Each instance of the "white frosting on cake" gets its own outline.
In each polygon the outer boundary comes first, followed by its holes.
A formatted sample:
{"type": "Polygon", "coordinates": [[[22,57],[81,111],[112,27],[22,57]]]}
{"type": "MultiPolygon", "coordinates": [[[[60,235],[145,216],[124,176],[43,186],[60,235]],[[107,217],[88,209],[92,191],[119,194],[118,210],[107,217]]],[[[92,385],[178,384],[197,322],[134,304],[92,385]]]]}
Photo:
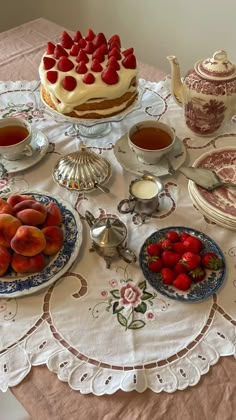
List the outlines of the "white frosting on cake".
{"type": "MultiPolygon", "coordinates": [[[[95,79],[94,83],[90,84],[83,83],[84,74],[79,74],[75,71],[75,67],[79,64],[76,61],[76,57],[70,55],[67,57],[73,62],[74,66],[72,70],[65,72],[59,71],[57,67],[58,59],[54,66],[49,71],[58,71],[58,78],[55,84],[50,83],[47,79],[46,75],[48,70],[45,70],[43,60],[44,57],[54,58],[54,56],[46,54],[45,52],[40,63],[39,70],[40,79],[47,92],[50,93],[51,99],[55,106],[58,112],[65,114],[72,112],[76,106],[86,103],[87,101],[96,102],[106,100],[111,100],[120,97],[127,92],[135,92],[137,88],[134,86],[130,86],[132,79],[137,78],[137,68],[133,69],[128,69],[123,66],[122,61],[125,57],[121,54],[121,59],[117,60],[121,68],[117,72],[119,79],[117,83],[109,85],[102,80],[101,76],[102,72],[95,72],[90,69],[92,60],[92,54],[88,54],[89,61],[86,65],[88,69],[88,72],[93,74],[95,79]],[[65,76],[73,76],[76,80],[77,84],[76,88],[72,91],[65,90],[62,85],[62,81],[65,76]]],[[[107,65],[108,57],[106,54],[104,62],[100,63],[104,70],[107,65]]],[[[95,110],[102,115],[107,113],[107,110],[102,110],[95,110]]],[[[117,107],[117,111],[124,109],[124,103],[117,107]]],[[[82,115],[88,111],[80,112],[77,115],[82,115]]],[[[69,49],[65,49],[69,55],[70,50],[69,49]]],[[[121,53],[125,49],[121,49],[121,53]]]]}

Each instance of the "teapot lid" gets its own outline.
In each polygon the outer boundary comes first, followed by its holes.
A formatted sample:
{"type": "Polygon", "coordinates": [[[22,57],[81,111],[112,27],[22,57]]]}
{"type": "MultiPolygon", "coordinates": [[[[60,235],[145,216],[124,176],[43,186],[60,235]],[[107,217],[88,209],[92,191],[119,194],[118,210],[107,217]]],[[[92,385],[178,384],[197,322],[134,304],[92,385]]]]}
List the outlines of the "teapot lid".
{"type": "Polygon", "coordinates": [[[198,61],[195,65],[195,71],[201,76],[207,79],[214,80],[222,80],[231,79],[236,77],[236,69],[234,64],[227,59],[227,54],[223,49],[214,53],[212,58],[207,59],[198,61]]]}
{"type": "Polygon", "coordinates": [[[97,220],[91,229],[91,236],[95,243],[104,248],[107,247],[117,246],[123,242],[127,235],[127,229],[124,223],[117,218],[111,217],[103,217],[97,220]]]}

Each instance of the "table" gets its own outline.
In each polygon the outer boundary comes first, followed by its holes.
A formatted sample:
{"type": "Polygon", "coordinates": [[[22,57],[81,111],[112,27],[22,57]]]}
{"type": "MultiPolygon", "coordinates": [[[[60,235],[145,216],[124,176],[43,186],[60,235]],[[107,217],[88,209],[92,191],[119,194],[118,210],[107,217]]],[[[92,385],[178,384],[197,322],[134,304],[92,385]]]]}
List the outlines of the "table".
{"type": "MultiPolygon", "coordinates": [[[[137,418],[146,419],[150,417],[161,418],[165,416],[169,419],[176,418],[176,412],[178,408],[178,418],[197,418],[201,417],[209,419],[233,419],[235,408],[233,396],[235,389],[235,363],[232,356],[221,358],[216,366],[211,367],[209,372],[205,371],[206,375],[202,376],[199,384],[181,391],[179,390],[169,394],[165,392],[155,393],[149,390],[138,394],[135,390],[127,393],[118,390],[115,394],[98,396],[90,394],[84,395],[70,389],[67,383],[60,382],[55,375],[44,366],[40,366],[40,360],[35,362],[36,366],[31,369],[26,377],[19,385],[10,387],[12,391],[34,419],[48,418],[52,419],[102,418],[114,419],[112,418],[132,419],[137,418]],[[221,401],[219,405],[214,404],[216,400],[221,401]]],[[[45,47],[45,43],[50,38],[58,37],[62,30],[59,26],[42,19],[38,19],[0,35],[1,42],[8,42],[11,47],[10,55],[6,57],[6,48],[3,56],[0,55],[0,80],[38,80],[37,74],[38,62],[45,47]],[[19,65],[24,53],[24,62],[19,65]],[[30,65],[25,67],[25,58],[30,65]],[[15,59],[17,63],[14,67],[15,59]]],[[[148,72],[149,68],[141,64],[140,76],[147,80],[159,80],[163,75],[159,73],[152,77],[148,72]]],[[[125,124],[120,127],[116,124],[115,133],[118,139],[126,128],[125,124]]],[[[26,178],[28,182],[28,171],[22,176],[17,177],[18,186],[23,184],[26,178]]],[[[163,90],[161,94],[167,102],[170,97],[165,90],[167,85],[163,83],[163,90]]],[[[231,349],[222,354],[227,355],[234,354],[233,345],[234,341],[231,337],[231,349]]],[[[202,227],[202,218],[193,213],[197,219],[196,226],[202,227]]],[[[52,155],[46,156],[44,163],[53,164],[52,155]]],[[[178,223],[184,224],[185,216],[178,214],[178,223]]],[[[158,106],[154,110],[159,118],[163,111],[158,106]]],[[[149,84],[147,90],[155,90],[156,84],[149,84]]],[[[49,132],[51,141],[53,137],[53,129],[51,125],[49,132]]],[[[36,116],[35,124],[44,125],[36,116]]],[[[52,186],[51,181],[45,182],[43,186],[52,186]]],[[[128,179],[134,179],[131,175],[123,172],[128,179]]],[[[181,130],[177,133],[181,138],[185,137],[181,130]]],[[[65,152],[71,151],[64,142],[65,152]]],[[[130,223],[130,216],[124,219],[130,223]]],[[[61,191],[56,187],[52,187],[57,192],[61,191]]],[[[63,125],[65,132],[69,128],[63,125]]],[[[161,87],[156,96],[159,97],[161,87]]],[[[125,183],[122,187],[125,193],[125,183]]],[[[173,103],[168,102],[171,108],[173,103]]],[[[49,149],[52,153],[56,150],[49,149]]],[[[34,88],[38,88],[36,82],[34,88]]]]}

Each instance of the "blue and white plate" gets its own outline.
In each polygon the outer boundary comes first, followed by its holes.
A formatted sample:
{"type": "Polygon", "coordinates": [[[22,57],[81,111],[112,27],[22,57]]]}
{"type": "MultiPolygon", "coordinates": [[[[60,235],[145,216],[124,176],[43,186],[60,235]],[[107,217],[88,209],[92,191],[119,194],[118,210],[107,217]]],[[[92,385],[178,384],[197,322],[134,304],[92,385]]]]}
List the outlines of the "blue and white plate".
{"type": "Polygon", "coordinates": [[[186,227],[172,226],[170,227],[161,229],[155,232],[146,239],[141,248],[139,258],[139,263],[145,277],[152,287],[160,293],[172,299],[184,302],[194,302],[203,300],[213,295],[219,288],[223,284],[226,272],[224,255],[219,247],[210,237],[199,231],[186,227]],[[173,286],[164,284],[159,273],[151,272],[148,268],[148,255],[146,249],[148,244],[157,242],[164,238],[168,231],[173,230],[180,234],[185,232],[191,235],[193,235],[200,239],[204,245],[201,253],[212,252],[216,253],[223,261],[222,268],[216,271],[207,270],[207,277],[202,281],[198,283],[193,283],[188,291],[182,291],[177,289],[173,286]]]}
{"type": "Polygon", "coordinates": [[[13,272],[0,278],[0,298],[11,297],[19,297],[25,295],[34,293],[52,284],[65,273],[66,273],[78,255],[82,240],[82,224],[78,214],[69,204],[59,197],[54,197],[47,193],[31,192],[20,191],[19,194],[28,194],[33,197],[38,201],[43,204],[50,202],[56,203],[59,207],[61,211],[63,220],[64,240],[63,246],[57,254],[49,259],[48,263],[42,271],[35,273],[17,275],[13,272]]]}

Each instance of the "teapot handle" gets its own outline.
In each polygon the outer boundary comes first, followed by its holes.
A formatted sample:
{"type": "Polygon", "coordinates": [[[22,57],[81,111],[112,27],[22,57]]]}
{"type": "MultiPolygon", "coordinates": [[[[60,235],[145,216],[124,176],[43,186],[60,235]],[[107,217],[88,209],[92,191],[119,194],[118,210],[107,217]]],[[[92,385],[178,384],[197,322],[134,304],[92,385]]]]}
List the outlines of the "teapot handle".
{"type": "Polygon", "coordinates": [[[85,218],[90,227],[92,227],[96,220],[92,213],[90,211],[86,210],[85,214],[85,218]]]}
{"type": "Polygon", "coordinates": [[[118,253],[121,258],[126,262],[129,263],[136,262],[137,260],[137,258],[133,251],[132,251],[127,248],[122,247],[124,246],[119,246],[118,249],[118,253]]]}

